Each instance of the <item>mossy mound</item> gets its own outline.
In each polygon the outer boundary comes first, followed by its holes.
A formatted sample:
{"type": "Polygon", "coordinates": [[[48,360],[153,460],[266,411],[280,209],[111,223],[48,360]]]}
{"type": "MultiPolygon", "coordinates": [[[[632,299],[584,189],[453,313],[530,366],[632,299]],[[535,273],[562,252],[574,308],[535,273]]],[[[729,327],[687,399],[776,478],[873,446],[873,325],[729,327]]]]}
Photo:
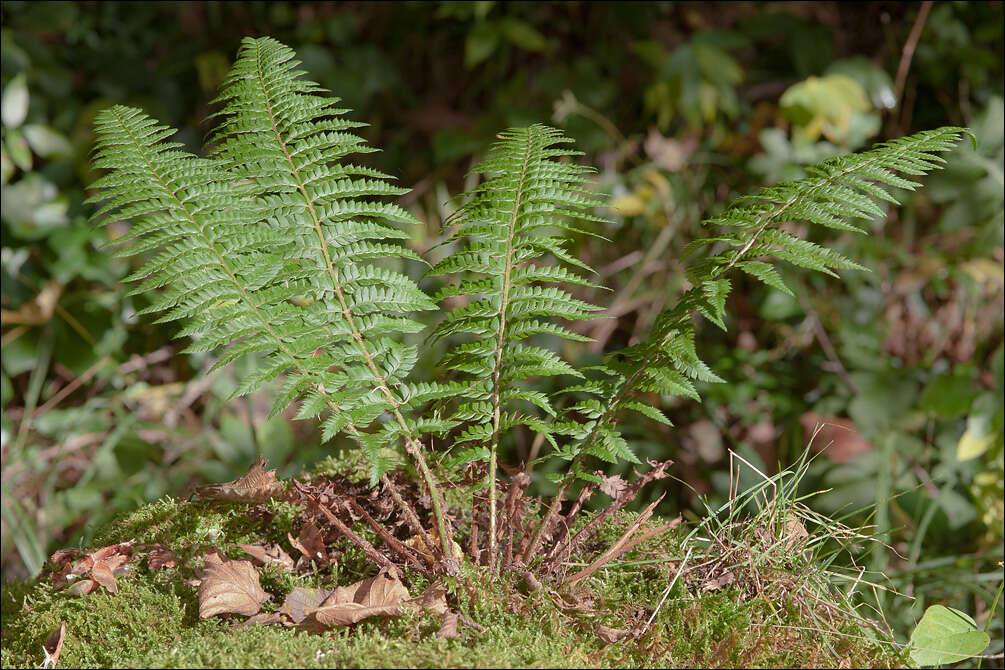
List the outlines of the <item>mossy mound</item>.
{"type": "MultiPolygon", "coordinates": [[[[409,611],[397,617],[380,617],[317,634],[276,625],[233,628],[244,616],[199,618],[197,576],[202,553],[213,546],[231,558],[249,559],[238,544],[279,543],[292,553],[286,534],[294,530],[297,508],[276,500],[260,505],[186,502],[166,497],[119,519],[97,535],[95,547],[136,539],[136,546],[161,544],[179,556],[175,567],[152,570],[137,550],[130,564],[136,569],[117,578],[118,594],[101,589],[77,598],[55,589],[46,573],[32,581],[3,584],[2,659],[3,667],[37,667],[44,658],[43,642],[65,620],[67,631],[59,661],[60,667],[345,667],[368,666],[429,667],[610,667],[614,666],[689,667],[734,666],[738,667],[887,666],[901,662],[879,641],[864,639],[862,630],[851,625],[825,630],[796,604],[747,598],[731,587],[708,591],[680,581],[666,594],[680,554],[679,537],[669,533],[645,543],[584,582],[576,594],[560,594],[547,587],[528,593],[525,582],[515,575],[492,576],[484,569],[465,564],[460,575],[447,581],[454,606],[485,630],[463,627],[459,639],[436,638],[441,618],[409,611]],[[611,643],[611,630],[636,633],[611,643]]],[[[377,571],[353,545],[333,546],[341,558],[322,572],[300,575],[269,566],[261,569],[261,586],[274,596],[266,609],[273,608],[296,586],[331,587],[374,575],[377,571]]],[[[616,539],[636,516],[619,512],[597,541],[616,539]]],[[[406,570],[402,580],[414,596],[429,584],[426,577],[406,570]]],[[[592,557],[572,557],[585,565],[592,557]]]]}

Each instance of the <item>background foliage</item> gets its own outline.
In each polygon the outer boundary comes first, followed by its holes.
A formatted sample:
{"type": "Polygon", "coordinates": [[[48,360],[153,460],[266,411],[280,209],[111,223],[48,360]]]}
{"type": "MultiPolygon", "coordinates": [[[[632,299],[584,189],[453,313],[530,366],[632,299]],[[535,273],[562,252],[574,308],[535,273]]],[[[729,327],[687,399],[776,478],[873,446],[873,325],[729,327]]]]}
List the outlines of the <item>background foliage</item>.
{"type": "MultiPolygon", "coordinates": [[[[422,220],[413,245],[421,254],[438,242],[466,173],[503,127],[541,122],[559,125],[601,170],[598,187],[613,196],[612,222],[602,231],[613,243],[581,237],[573,250],[614,292],[583,288],[576,297],[608,307],[610,317],[581,328],[596,344],[567,343],[569,356],[586,364],[606,348],[633,343],[683,286],[682,252],[700,234],[698,223],[736,196],[801,173],[803,165],[909,132],[949,124],[973,127],[979,148],[960,145],[949,165],[866,236],[849,236],[838,249],[874,271],[844,273],[844,284],[794,274],[784,277],[798,297],[743,283],[729,302],[730,331],[701,328],[698,348],[727,382],[702,389],[705,405],[651,398],[677,425],[666,429],[648,422],[621,426],[641,457],[674,458],[683,485],[672,486],[661,512],[702,511],[701,499],[717,505],[728,493],[730,448],[769,474],[802,454],[818,421],[830,423],[811,446],[819,452],[804,483],[818,511],[871,524],[894,551],[875,550],[866,568],[884,573],[895,591],[875,595],[892,626],[906,633],[929,604],[944,603],[971,612],[983,628],[1003,559],[1003,160],[1002,3],[737,4],[255,3],[4,3],[2,9],[2,306],[3,578],[35,573],[49,550],[85,539],[111,515],[206,480],[223,481],[241,473],[260,451],[287,476],[331,453],[316,427],[268,415],[268,393],[224,406],[235,383],[232,371],[198,376],[213,360],[180,355],[169,330],[135,316],[147,299],[128,296],[120,281],[132,268],[99,248],[124,229],[90,227],[83,186],[95,178],[87,164],[96,110],[118,103],[138,106],[181,131],[179,140],[196,151],[207,128],[199,126],[243,36],[268,34],[294,47],[312,77],[344,99],[369,143],[384,150],[362,158],[414,190],[398,201],[422,220]]],[[[530,457],[536,448],[528,436],[502,458],[511,463],[530,457]]],[[[993,654],[1002,649],[1001,606],[991,622],[993,654]]],[[[548,491],[547,472],[535,472],[537,490],[548,491]]]]}

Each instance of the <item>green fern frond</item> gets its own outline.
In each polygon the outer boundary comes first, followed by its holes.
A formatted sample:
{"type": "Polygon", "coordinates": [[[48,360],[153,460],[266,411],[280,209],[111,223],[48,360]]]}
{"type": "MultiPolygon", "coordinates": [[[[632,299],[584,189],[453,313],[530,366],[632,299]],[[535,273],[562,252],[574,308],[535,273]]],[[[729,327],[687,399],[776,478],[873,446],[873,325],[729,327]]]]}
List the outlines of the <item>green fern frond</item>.
{"type": "MultiPolygon", "coordinates": [[[[593,285],[567,266],[544,264],[548,255],[568,265],[592,271],[565,249],[566,238],[543,236],[543,230],[578,230],[573,221],[602,221],[590,212],[603,201],[588,193],[590,169],[565,160],[579,153],[561,146],[571,141],[553,128],[538,125],[505,131],[474,171],[489,177],[468,193],[469,200],[452,216],[453,233],[449,240],[460,249],[435,265],[429,274],[455,279],[439,291],[437,298],[465,296],[468,302],[450,311],[431,334],[431,339],[462,338],[445,356],[440,366],[471,378],[487,381],[490,394],[459,403],[451,419],[469,424],[455,439],[455,444],[477,444],[456,454],[456,462],[489,461],[488,481],[495,481],[496,454],[502,434],[519,425],[547,435],[550,428],[536,413],[554,416],[555,412],[547,396],[522,389],[519,384],[528,378],[561,375],[578,377],[582,375],[553,352],[522,342],[533,335],[545,333],[566,339],[585,339],[548,320],[551,316],[569,320],[586,319],[599,308],[573,297],[562,285],[593,285]]],[[[495,493],[490,493],[490,518],[494,519],[495,493]]],[[[480,385],[470,387],[473,392],[485,390],[480,385]]],[[[494,549],[494,527],[489,541],[494,549]]]]}
{"type": "Polygon", "coordinates": [[[262,210],[261,221],[278,223],[297,244],[287,252],[285,261],[296,266],[294,277],[304,280],[304,297],[318,307],[310,312],[310,324],[301,335],[318,333],[328,354],[312,357],[313,367],[319,371],[332,364],[345,366],[349,374],[328,378],[325,388],[330,393],[340,393],[361,382],[366,389],[382,389],[382,397],[365,396],[387,411],[397,413],[403,402],[400,389],[418,356],[415,347],[396,344],[390,338],[412,330],[407,322],[384,321],[378,336],[360,320],[368,315],[395,316],[434,308],[432,301],[406,275],[364,262],[396,256],[419,260],[413,251],[394,243],[409,236],[386,223],[419,223],[411,214],[396,205],[362,198],[399,195],[407,191],[389,184],[387,175],[334,161],[356,153],[372,151],[361,138],[348,131],[363,124],[346,120],[336,98],[322,95],[320,86],[304,78],[292,50],[271,38],[245,39],[220,97],[220,124],[209,141],[217,144],[213,155],[238,177],[248,182],[262,210]]]}
{"type": "MultiPolygon", "coordinates": [[[[160,291],[145,313],[161,313],[159,321],[187,320],[182,334],[194,338],[188,351],[221,351],[217,366],[251,353],[265,354],[263,364],[240,381],[236,394],[247,394],[282,376],[272,412],[301,400],[298,417],[328,415],[322,426],[326,440],[344,430],[372,456],[374,483],[394,462],[392,455],[407,451],[417,466],[432,498],[442,546],[449,547],[438,491],[416,437],[424,432],[449,430],[451,422],[405,418],[405,381],[417,360],[417,347],[400,343],[399,336],[422,329],[406,315],[436,306],[406,275],[367,261],[394,258],[421,260],[414,252],[396,242],[409,237],[392,225],[418,221],[402,207],[373,198],[400,195],[408,190],[390,184],[388,174],[338,161],[349,155],[374,151],[350,130],[363,124],[342,118],[346,111],[299,71],[292,51],[273,39],[245,39],[220,97],[219,125],[208,141],[216,146],[210,159],[196,158],[163,141],[174,132],[137,111],[117,106],[99,115],[97,167],[113,171],[96,182],[97,198],[106,202],[97,215],[133,220],[132,231],[120,242],[131,243],[125,253],[157,252],[131,279],[141,282],[138,292],[160,291]]],[[[413,511],[410,521],[414,531],[420,530],[413,511]]]]}
{"type": "Polygon", "coordinates": [[[802,224],[858,233],[866,232],[857,223],[883,215],[882,202],[897,203],[891,188],[915,189],[919,183],[901,175],[920,176],[946,162],[939,154],[953,148],[967,129],[947,127],[884,143],[867,152],[832,158],[808,169],[808,177],[767,188],[755,196],[740,199],[720,215],[704,223],[719,228],[713,236],[690,245],[692,250],[713,245],[717,250],[688,269],[691,286],[672,308],[662,311],[645,341],[607,357],[603,380],[585,390],[610,401],[594,421],[590,432],[572,452],[594,453],[594,442],[609,430],[621,409],[641,410],[631,393],[654,392],[666,396],[684,396],[699,399],[693,382],[722,382],[698,356],[694,340],[693,313],[699,313],[724,330],[725,303],[732,286],[724,274],[734,267],[772,287],[791,294],[770,260],[775,258],[797,266],[836,276],[835,270],[865,268],[832,250],[796,236],[782,228],[787,224],[802,224]]]}

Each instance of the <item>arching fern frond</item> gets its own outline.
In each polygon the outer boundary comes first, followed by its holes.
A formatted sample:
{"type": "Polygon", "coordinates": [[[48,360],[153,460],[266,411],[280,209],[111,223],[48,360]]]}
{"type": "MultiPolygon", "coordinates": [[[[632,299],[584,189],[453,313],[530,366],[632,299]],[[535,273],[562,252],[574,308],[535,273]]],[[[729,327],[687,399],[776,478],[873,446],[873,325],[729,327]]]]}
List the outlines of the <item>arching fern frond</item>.
{"type": "Polygon", "coordinates": [[[832,158],[808,169],[808,177],[764,189],[755,196],[741,199],[704,225],[718,227],[713,236],[691,244],[692,250],[713,246],[713,252],[689,268],[688,277],[692,285],[671,308],[662,311],[643,342],[606,356],[605,365],[594,368],[590,381],[573,389],[588,397],[570,409],[588,417],[584,425],[567,416],[562,422],[572,440],[554,453],[571,463],[550,511],[536,531],[528,555],[532,555],[569,485],[577,478],[593,478],[584,468],[585,456],[595,456],[608,461],[635,460],[615,424],[621,410],[633,410],[655,419],[652,410],[635,400],[632,393],[645,392],[698,399],[695,382],[722,382],[697,354],[693,316],[698,313],[725,330],[725,303],[732,286],[726,273],[734,267],[777,289],[790,293],[771,261],[775,259],[836,276],[834,270],[862,267],[834,251],[794,235],[785,224],[800,224],[861,233],[865,231],[855,223],[885,214],[879,202],[897,203],[891,188],[914,190],[919,184],[909,177],[924,175],[946,162],[939,154],[953,148],[967,129],[945,127],[880,144],[868,152],[832,158]]]}

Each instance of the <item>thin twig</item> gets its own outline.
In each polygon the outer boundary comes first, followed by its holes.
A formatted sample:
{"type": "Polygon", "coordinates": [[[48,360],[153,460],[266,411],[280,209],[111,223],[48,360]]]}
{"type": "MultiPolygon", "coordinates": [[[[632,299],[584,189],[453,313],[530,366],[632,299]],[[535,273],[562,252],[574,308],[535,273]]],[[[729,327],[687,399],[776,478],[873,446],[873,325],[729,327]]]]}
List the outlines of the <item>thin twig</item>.
{"type": "Polygon", "coordinates": [[[294,487],[309,501],[344,535],[351,541],[362,549],[365,555],[372,561],[381,567],[392,566],[393,562],[375,548],[366,540],[355,533],[343,522],[322,504],[307,490],[305,486],[295,479],[292,479],[294,487]]]}
{"type": "MultiPolygon", "coordinates": [[[[402,556],[408,561],[414,564],[418,570],[426,574],[430,574],[430,572],[416,553],[411,550],[405,545],[394,537],[367,512],[362,507],[355,499],[349,496],[345,496],[345,499],[355,512],[361,516],[381,537],[391,548],[402,556]]],[[[431,558],[429,568],[435,569],[435,564],[431,558]]]]}
{"type": "Polygon", "coordinates": [[[933,4],[932,0],[922,2],[913,26],[903,47],[900,61],[898,67],[895,86],[895,98],[899,105],[905,87],[907,75],[921,34],[933,4]]]}
{"type": "MultiPolygon", "coordinates": [[[[648,519],[666,494],[665,493],[644,509],[631,525],[614,544],[591,564],[564,581],[564,584],[572,584],[587,578],[597,571],[602,566],[617,558],[625,552],[631,538],[648,519]]],[[[665,528],[660,530],[665,530],[669,528],[670,524],[665,528]]]]}

